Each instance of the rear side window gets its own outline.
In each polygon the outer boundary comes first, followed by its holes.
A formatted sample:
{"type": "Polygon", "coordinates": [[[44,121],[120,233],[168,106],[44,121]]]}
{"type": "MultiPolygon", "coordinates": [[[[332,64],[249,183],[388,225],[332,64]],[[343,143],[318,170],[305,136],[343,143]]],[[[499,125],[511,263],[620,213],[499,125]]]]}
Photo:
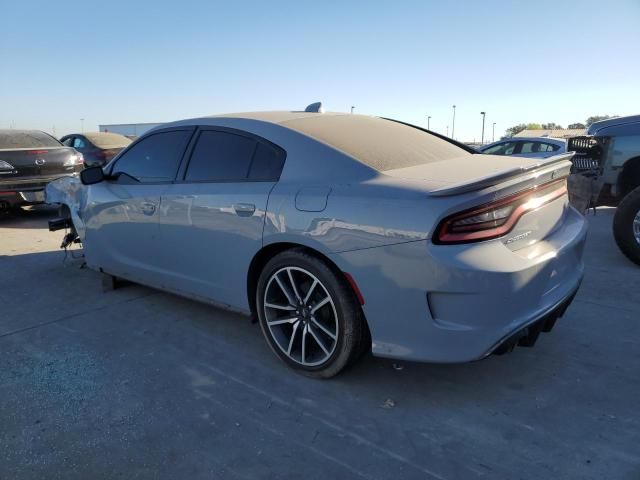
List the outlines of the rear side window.
{"type": "Polygon", "coordinates": [[[152,134],[140,140],[120,156],[114,166],[111,174],[125,173],[142,182],[161,182],[174,180],[182,157],[191,136],[192,130],[177,130],[152,134]]]}
{"type": "Polygon", "coordinates": [[[43,132],[35,130],[0,130],[0,149],[25,148],[58,147],[62,146],[58,140],[43,132]]]}
{"type": "Polygon", "coordinates": [[[224,131],[204,130],[200,135],[192,154],[185,176],[185,181],[206,182],[223,182],[262,181],[277,180],[283,165],[283,157],[276,149],[251,138],[224,131]]]}
{"type": "Polygon", "coordinates": [[[258,143],[250,170],[249,175],[249,179],[255,181],[266,181],[279,179],[284,163],[284,156],[275,148],[262,143],[258,143]]]}
{"type": "Polygon", "coordinates": [[[555,144],[542,144],[546,146],[546,151],[556,151],[560,149],[560,146],[555,144]]]}

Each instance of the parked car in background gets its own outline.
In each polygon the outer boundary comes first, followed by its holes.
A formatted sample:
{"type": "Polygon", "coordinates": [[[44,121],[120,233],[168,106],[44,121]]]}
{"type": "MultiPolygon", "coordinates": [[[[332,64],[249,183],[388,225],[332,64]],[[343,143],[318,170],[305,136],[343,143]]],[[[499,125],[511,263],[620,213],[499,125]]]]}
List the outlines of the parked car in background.
{"type": "Polygon", "coordinates": [[[72,147],[83,154],[86,166],[97,166],[104,165],[119,153],[123,149],[130,144],[132,140],[120,134],[104,132],[91,132],[93,133],[70,134],[63,137],[60,140],[64,145],[72,147]]]}
{"type": "Polygon", "coordinates": [[[571,194],[578,199],[584,208],[606,205],[618,206],[613,224],[614,236],[621,250],[633,261],[640,265],[640,115],[614,118],[594,123],[589,128],[586,135],[569,139],[569,149],[576,152],[572,162],[571,194]]]}
{"type": "Polygon", "coordinates": [[[23,130],[9,129],[0,131],[0,209],[5,210],[31,204],[44,203],[44,189],[49,182],[63,176],[79,172],[83,167],[83,159],[81,154],[72,148],[63,146],[58,140],[44,132],[35,130],[23,130]]]}
{"type": "Polygon", "coordinates": [[[445,137],[402,122],[368,116],[313,112],[246,113],[186,120],[164,125],[143,135],[104,168],[87,168],[81,173],[82,185],[72,179],[59,180],[47,188],[47,202],[65,204],[70,217],[50,223],[57,228],[72,227],[82,240],[87,266],[114,277],[120,277],[257,316],[268,345],[286,364],[312,377],[331,377],[370,348],[374,355],[420,361],[465,362],[508,351],[516,345],[533,346],[541,332],[550,330],[574,297],[583,275],[582,252],[587,232],[584,217],[568,204],[565,181],[571,166],[567,155],[547,160],[486,156],[479,162],[474,150],[445,137]]]}
{"type": "Polygon", "coordinates": [[[500,155],[517,156],[531,158],[544,158],[567,152],[566,140],[546,137],[514,137],[502,140],[476,148],[482,153],[496,155],[500,155]]]}

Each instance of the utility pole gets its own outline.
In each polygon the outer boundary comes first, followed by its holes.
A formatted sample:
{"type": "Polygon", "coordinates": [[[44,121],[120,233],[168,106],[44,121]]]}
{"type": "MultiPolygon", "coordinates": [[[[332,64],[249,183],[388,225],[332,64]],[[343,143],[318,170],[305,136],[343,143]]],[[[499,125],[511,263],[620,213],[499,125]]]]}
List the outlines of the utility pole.
{"type": "Polygon", "coordinates": [[[455,139],[455,120],[456,106],[455,104],[452,106],[453,110],[453,118],[452,123],[451,138],[454,139],[455,139]]]}
{"type": "Polygon", "coordinates": [[[446,129],[446,135],[448,138],[449,134],[449,127],[447,124],[446,129]]]}
{"type": "Polygon", "coordinates": [[[492,129],[492,142],[495,142],[495,128],[496,122],[493,122],[492,129]]]}
{"type": "Polygon", "coordinates": [[[481,141],[481,145],[484,145],[484,138],[485,120],[486,112],[482,111],[483,112],[480,112],[482,116],[482,128],[481,141]]]}
{"type": "Polygon", "coordinates": [[[430,122],[431,116],[428,116],[427,118],[428,122],[427,126],[427,130],[430,130],[430,122]]]}
{"type": "Polygon", "coordinates": [[[81,133],[85,132],[84,131],[84,118],[80,118],[81,126],[81,133]]]}

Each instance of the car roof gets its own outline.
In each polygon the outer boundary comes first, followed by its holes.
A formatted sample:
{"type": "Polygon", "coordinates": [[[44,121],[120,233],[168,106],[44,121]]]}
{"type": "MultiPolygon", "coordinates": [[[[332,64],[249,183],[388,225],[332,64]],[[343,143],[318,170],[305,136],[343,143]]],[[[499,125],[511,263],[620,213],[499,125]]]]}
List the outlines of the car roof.
{"type": "Polygon", "coordinates": [[[234,123],[241,129],[244,122],[266,122],[291,130],[329,146],[356,159],[362,163],[379,171],[401,168],[469,155],[469,151],[447,140],[416,127],[380,117],[334,112],[269,111],[225,114],[187,120],[164,125],[160,128],[175,126],[199,124],[215,124],[217,120],[235,119],[240,121],[234,123]]]}
{"type": "Polygon", "coordinates": [[[631,115],[633,116],[617,117],[608,119],[593,123],[588,129],[588,134],[593,135],[597,132],[601,130],[606,128],[619,126],[631,124],[636,123],[640,123],[640,115],[631,115]]]}
{"type": "Polygon", "coordinates": [[[507,138],[478,147],[481,151],[493,146],[508,142],[515,141],[533,141],[554,143],[559,144],[566,145],[566,140],[564,139],[552,137],[519,137],[515,137],[507,138]]]}
{"type": "Polygon", "coordinates": [[[352,114],[340,112],[328,112],[324,113],[297,111],[260,111],[256,112],[252,112],[232,113],[208,116],[204,118],[231,118],[248,119],[262,121],[270,123],[281,124],[295,120],[321,117],[325,118],[343,116],[349,116],[352,114]]]}

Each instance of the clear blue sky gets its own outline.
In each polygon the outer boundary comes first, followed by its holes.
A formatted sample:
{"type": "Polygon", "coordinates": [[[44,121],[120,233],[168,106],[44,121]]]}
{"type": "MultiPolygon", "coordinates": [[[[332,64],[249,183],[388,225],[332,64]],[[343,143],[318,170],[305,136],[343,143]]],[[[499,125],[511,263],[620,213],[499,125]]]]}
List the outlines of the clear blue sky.
{"type": "Polygon", "coordinates": [[[457,104],[456,137],[463,140],[480,139],[481,110],[487,111],[487,132],[496,121],[496,137],[508,127],[521,122],[555,122],[565,125],[595,114],[640,114],[640,0],[580,1],[317,1],[107,1],[30,1],[2,0],[0,39],[0,128],[39,128],[60,135],[80,129],[80,118],[85,118],[85,130],[96,130],[99,123],[157,122],[218,113],[258,110],[297,109],[321,99],[328,110],[346,111],[355,104],[357,113],[390,116],[423,125],[430,114],[432,129],[444,132],[451,123],[451,104],[457,104]]]}

